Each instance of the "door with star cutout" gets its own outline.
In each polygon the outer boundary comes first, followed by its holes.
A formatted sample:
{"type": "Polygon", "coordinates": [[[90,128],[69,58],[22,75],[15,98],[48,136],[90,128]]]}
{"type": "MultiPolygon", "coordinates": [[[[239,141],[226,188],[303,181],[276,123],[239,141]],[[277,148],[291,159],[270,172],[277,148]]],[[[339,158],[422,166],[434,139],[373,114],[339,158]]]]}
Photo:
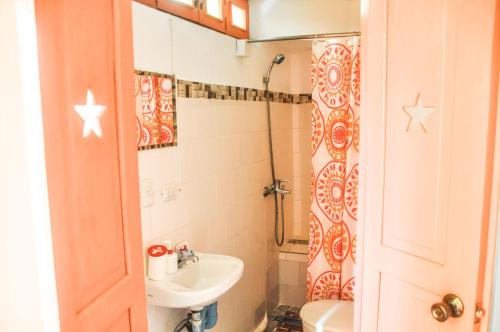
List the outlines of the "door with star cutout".
{"type": "Polygon", "coordinates": [[[49,196],[61,332],[147,331],[140,219],[133,84],[133,69],[131,23],[131,2],[118,0],[35,0],[37,21],[42,101],[49,196]]]}
{"type": "Polygon", "coordinates": [[[491,113],[492,69],[497,59],[492,57],[495,9],[495,0],[427,0],[417,1],[395,0],[373,0],[367,8],[363,33],[363,62],[361,134],[361,158],[365,163],[361,184],[360,207],[364,229],[362,266],[363,276],[361,285],[357,285],[359,297],[355,330],[370,332],[470,332],[480,327],[474,324],[474,307],[479,296],[476,292],[480,267],[480,246],[484,204],[488,200],[490,139],[489,124],[491,113]],[[460,317],[452,317],[447,309],[455,307],[442,299],[446,294],[454,294],[460,298],[465,309],[460,317]]]}

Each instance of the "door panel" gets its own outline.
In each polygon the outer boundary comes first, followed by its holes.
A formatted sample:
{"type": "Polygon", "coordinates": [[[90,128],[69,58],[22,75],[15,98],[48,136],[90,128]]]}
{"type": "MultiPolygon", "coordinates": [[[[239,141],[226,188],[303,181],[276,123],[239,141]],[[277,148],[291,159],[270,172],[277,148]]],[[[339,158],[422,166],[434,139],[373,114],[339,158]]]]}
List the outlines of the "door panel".
{"type": "Polygon", "coordinates": [[[133,70],[130,2],[118,0],[95,0],[83,1],[61,0],[36,1],[38,36],[48,184],[53,234],[57,286],[62,331],[147,331],[140,224],[133,87],[133,70]],[[74,111],[74,105],[85,105],[87,89],[93,90],[96,103],[107,107],[101,118],[102,138],[92,134],[83,138],[83,119],[74,111]]]}
{"type": "Polygon", "coordinates": [[[479,266],[479,254],[484,201],[489,198],[485,194],[490,175],[488,171],[488,128],[492,109],[490,103],[490,86],[493,60],[492,52],[495,0],[424,0],[420,1],[376,0],[366,4],[363,20],[363,70],[365,78],[362,88],[363,98],[361,125],[361,163],[366,165],[362,180],[361,219],[364,223],[363,280],[358,292],[361,296],[361,311],[358,315],[356,330],[374,332],[425,331],[457,332],[474,331],[474,312],[479,266]],[[463,316],[439,323],[432,318],[430,308],[447,293],[455,293],[463,299],[466,308],[463,316]],[[422,106],[433,109],[419,125],[418,117],[409,124],[408,108],[417,105],[419,95],[422,106]]]}
{"type": "Polygon", "coordinates": [[[72,133],[69,137],[67,155],[71,162],[68,181],[76,188],[70,202],[72,210],[79,214],[75,216],[82,222],[71,223],[72,232],[76,235],[73,240],[73,245],[77,248],[74,253],[77,270],[76,289],[79,309],[83,308],[105,290],[127,275],[124,256],[123,221],[120,191],[118,144],[116,112],[114,73],[116,69],[113,64],[115,57],[113,31],[113,3],[109,1],[85,2],[70,6],[68,21],[73,23],[67,27],[67,38],[65,42],[67,53],[67,64],[69,69],[67,73],[67,98],[65,106],[66,110],[72,110],[75,104],[85,104],[87,88],[92,88],[97,102],[107,107],[101,122],[104,137],[91,136],[84,140],[79,133],[82,129],[82,120],[75,111],[71,117],[72,133]],[[82,28],[91,16],[93,24],[83,29],[82,28]],[[94,15],[95,11],[101,14],[94,15]],[[97,51],[88,52],[93,49],[97,51]]]}
{"type": "Polygon", "coordinates": [[[387,36],[387,48],[385,113],[386,139],[385,159],[383,237],[383,243],[396,249],[440,263],[444,262],[444,245],[446,241],[446,213],[447,209],[449,162],[450,112],[454,87],[445,83],[452,81],[455,66],[453,38],[448,37],[448,26],[454,27],[455,23],[452,15],[448,15],[456,5],[456,1],[409,1],[389,0],[387,7],[388,21],[385,32],[387,36]],[[410,123],[408,114],[402,111],[402,106],[415,105],[419,95],[425,106],[435,107],[435,111],[428,116],[425,122],[426,134],[419,123],[410,123]],[[398,65],[407,62],[407,66],[398,65]]]}
{"type": "Polygon", "coordinates": [[[130,313],[128,310],[122,314],[118,319],[117,321],[113,322],[112,326],[108,329],[107,328],[106,332],[131,332],[130,327],[130,313]]]}
{"type": "Polygon", "coordinates": [[[404,331],[409,332],[438,331],[438,323],[428,314],[429,310],[428,303],[440,302],[440,297],[435,294],[430,293],[421,288],[392,277],[383,273],[381,277],[380,302],[381,311],[378,326],[378,331],[404,331]],[[410,309],[395,313],[390,311],[393,308],[400,306],[410,309]],[[418,321],[423,317],[424,321],[418,321]]]}

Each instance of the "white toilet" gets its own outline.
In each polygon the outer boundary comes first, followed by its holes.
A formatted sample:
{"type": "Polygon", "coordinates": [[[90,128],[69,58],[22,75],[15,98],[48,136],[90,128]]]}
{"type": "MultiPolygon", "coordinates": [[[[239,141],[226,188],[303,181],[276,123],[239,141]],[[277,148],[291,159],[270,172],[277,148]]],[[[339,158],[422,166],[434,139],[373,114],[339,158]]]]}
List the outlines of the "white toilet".
{"type": "Polygon", "coordinates": [[[354,303],[351,301],[329,300],[321,300],[319,301],[309,302],[302,307],[300,314],[302,320],[304,332],[353,332],[354,308],[354,303]]]}

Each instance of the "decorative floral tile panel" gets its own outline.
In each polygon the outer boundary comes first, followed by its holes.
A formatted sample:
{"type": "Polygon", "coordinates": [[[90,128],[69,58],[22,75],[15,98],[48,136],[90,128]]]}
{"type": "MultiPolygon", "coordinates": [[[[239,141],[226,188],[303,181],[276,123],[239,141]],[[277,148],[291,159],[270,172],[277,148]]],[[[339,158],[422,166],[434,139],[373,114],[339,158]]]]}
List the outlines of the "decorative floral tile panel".
{"type": "Polygon", "coordinates": [[[177,137],[175,101],[175,76],[142,71],[135,71],[135,78],[136,118],[137,144],[139,150],[176,145],[177,141],[177,137]]]}

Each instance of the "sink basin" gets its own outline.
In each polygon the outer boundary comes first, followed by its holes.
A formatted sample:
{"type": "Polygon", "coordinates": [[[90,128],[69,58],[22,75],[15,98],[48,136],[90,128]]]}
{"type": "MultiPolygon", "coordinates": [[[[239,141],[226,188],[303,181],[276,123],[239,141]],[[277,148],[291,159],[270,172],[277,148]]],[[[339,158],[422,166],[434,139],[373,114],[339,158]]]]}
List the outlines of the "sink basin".
{"type": "Polygon", "coordinates": [[[205,306],[214,302],[238,282],[243,273],[244,263],[238,258],[223,255],[198,253],[199,261],[186,265],[173,274],[169,275],[164,280],[156,281],[146,279],[146,291],[149,304],[173,308],[197,308],[205,306]]]}

